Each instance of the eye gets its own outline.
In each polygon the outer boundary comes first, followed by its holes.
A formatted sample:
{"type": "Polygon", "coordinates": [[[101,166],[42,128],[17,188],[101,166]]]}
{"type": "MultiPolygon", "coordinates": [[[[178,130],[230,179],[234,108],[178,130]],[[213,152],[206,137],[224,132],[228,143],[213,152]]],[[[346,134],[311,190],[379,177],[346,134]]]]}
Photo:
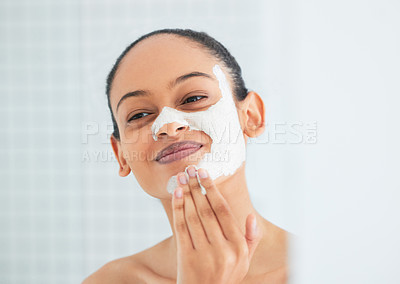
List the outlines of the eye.
{"type": "Polygon", "coordinates": [[[129,117],[128,122],[130,121],[139,119],[148,115],[149,115],[149,113],[141,112],[143,113],[139,113],[134,115],[130,118],[129,117]]]}
{"type": "Polygon", "coordinates": [[[188,103],[190,103],[198,101],[202,99],[202,98],[206,98],[206,96],[192,96],[188,98],[183,102],[183,104],[188,103]]]}

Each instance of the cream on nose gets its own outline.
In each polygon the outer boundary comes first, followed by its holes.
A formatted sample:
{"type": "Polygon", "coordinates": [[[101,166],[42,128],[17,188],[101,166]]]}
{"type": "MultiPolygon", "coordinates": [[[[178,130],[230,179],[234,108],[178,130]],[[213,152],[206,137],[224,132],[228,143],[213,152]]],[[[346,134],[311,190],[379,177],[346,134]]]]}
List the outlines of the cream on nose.
{"type": "Polygon", "coordinates": [[[165,124],[161,127],[156,135],[157,137],[170,136],[175,136],[177,135],[181,132],[187,130],[188,126],[182,124],[177,122],[170,122],[172,123],[167,123],[165,124]]]}

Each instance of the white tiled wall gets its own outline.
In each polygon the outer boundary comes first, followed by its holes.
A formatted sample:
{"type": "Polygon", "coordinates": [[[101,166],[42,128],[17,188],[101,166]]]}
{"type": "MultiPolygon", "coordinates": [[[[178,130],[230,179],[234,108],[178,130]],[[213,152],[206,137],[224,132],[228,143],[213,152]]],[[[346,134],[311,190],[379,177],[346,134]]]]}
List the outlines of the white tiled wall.
{"type": "Polygon", "coordinates": [[[399,140],[398,127],[400,44],[398,22],[399,2],[394,0],[372,1],[347,0],[343,1],[238,1],[234,0],[202,1],[155,0],[143,1],[107,0],[58,1],[44,0],[1,0],[0,8],[0,284],[78,283],[108,261],[138,252],[169,236],[171,232],[160,202],[142,191],[132,176],[120,179],[107,134],[111,129],[105,94],[105,79],[117,57],[127,45],[143,34],[161,28],[189,28],[207,32],[226,45],[241,65],[247,87],[264,97],[268,131],[249,145],[246,165],[250,195],[257,210],[267,219],[290,232],[301,236],[301,243],[291,249],[292,276],[289,283],[398,283],[400,229],[399,222],[399,140]],[[292,130],[282,136],[282,131],[293,125],[302,134],[300,143],[292,130]]]}
{"type": "MultiPolygon", "coordinates": [[[[280,108],[282,82],[279,69],[281,41],[281,24],[278,16],[279,8],[278,2],[208,1],[89,1],[43,1],[2,0],[0,4],[0,90],[1,94],[0,145],[0,283],[78,283],[86,276],[110,260],[138,252],[169,236],[170,232],[168,221],[160,203],[142,191],[132,176],[120,179],[107,136],[110,120],[104,92],[106,76],[117,57],[127,45],[141,35],[156,29],[169,27],[190,28],[207,32],[226,45],[242,66],[245,80],[249,89],[257,91],[265,99],[268,121],[284,121],[280,108]],[[99,128],[95,134],[85,137],[88,125],[99,128]]],[[[249,146],[247,171],[250,193],[257,209],[270,221],[292,232],[296,232],[296,194],[285,186],[284,161],[281,157],[289,149],[284,145],[260,142],[249,146]]]]}
{"type": "Polygon", "coordinates": [[[80,160],[80,127],[82,115],[80,92],[81,64],[79,60],[80,49],[80,31],[77,1],[71,1],[66,4],[59,4],[48,1],[0,1],[0,73],[1,112],[0,167],[0,283],[77,283],[84,272],[82,264],[84,212],[84,205],[82,197],[82,164],[80,160]]]}

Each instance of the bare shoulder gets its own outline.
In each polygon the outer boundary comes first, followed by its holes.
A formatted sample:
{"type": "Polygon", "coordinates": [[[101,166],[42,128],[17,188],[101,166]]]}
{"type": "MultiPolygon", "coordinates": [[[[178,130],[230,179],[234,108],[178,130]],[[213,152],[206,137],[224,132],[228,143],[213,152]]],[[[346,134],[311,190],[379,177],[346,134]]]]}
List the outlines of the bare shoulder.
{"type": "Polygon", "coordinates": [[[123,283],[146,283],[140,278],[146,268],[141,265],[139,261],[136,261],[136,257],[130,256],[111,261],[107,263],[100,268],[84,280],[82,284],[94,284],[123,283]]]}
{"type": "Polygon", "coordinates": [[[155,273],[150,261],[151,259],[154,261],[156,254],[158,257],[162,253],[162,249],[168,239],[167,239],[147,249],[136,254],[114,260],[107,263],[85,279],[82,284],[111,284],[135,283],[139,284],[150,283],[155,283],[154,281],[158,281],[157,283],[167,282],[168,279],[163,279],[155,273]]]}

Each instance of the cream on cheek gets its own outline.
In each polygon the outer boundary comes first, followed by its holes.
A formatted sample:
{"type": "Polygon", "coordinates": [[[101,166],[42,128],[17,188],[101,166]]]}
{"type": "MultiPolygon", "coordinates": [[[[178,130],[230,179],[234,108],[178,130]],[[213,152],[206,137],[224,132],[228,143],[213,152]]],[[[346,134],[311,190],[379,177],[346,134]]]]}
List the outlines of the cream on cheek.
{"type": "MultiPolygon", "coordinates": [[[[153,138],[157,142],[157,134],[163,125],[175,122],[188,126],[190,130],[197,130],[205,132],[212,140],[211,151],[205,154],[196,166],[199,168],[204,168],[209,172],[210,176],[213,180],[223,175],[232,175],[242,164],[245,160],[246,153],[244,138],[242,132],[238,115],[229,84],[220,66],[217,63],[213,68],[213,72],[218,80],[220,89],[222,96],[219,101],[204,111],[186,113],[169,107],[164,107],[151,127],[153,138]]],[[[166,187],[167,191],[172,194],[177,185],[176,176],[172,176],[169,180],[166,187]]],[[[205,193],[203,188],[203,194],[205,193]]]]}

